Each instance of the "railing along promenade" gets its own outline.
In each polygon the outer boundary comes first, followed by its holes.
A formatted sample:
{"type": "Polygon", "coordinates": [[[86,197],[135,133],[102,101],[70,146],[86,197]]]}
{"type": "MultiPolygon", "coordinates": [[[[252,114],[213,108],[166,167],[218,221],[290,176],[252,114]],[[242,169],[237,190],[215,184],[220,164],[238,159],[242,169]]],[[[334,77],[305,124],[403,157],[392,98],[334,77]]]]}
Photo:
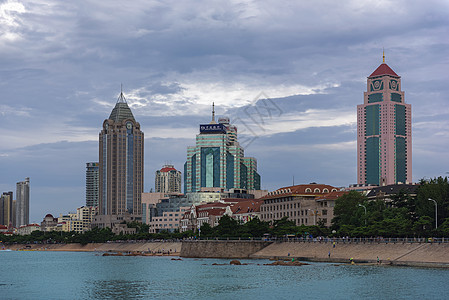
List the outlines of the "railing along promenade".
{"type": "Polygon", "coordinates": [[[219,237],[197,237],[195,238],[186,238],[181,241],[194,241],[205,240],[214,241],[212,240],[223,241],[229,240],[236,241],[261,241],[282,242],[305,243],[314,243],[359,244],[390,244],[425,243],[449,243],[449,238],[428,238],[424,237],[404,238],[392,238],[374,237],[370,238],[342,237],[335,238],[323,237],[280,237],[263,238],[219,237]]]}

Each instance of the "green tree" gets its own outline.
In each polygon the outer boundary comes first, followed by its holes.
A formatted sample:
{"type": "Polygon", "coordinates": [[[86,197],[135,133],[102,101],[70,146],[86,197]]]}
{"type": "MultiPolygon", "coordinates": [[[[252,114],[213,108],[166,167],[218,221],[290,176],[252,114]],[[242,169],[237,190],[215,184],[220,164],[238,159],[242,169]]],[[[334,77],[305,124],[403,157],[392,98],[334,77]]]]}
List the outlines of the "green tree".
{"type": "Polygon", "coordinates": [[[262,221],[257,217],[255,217],[243,225],[243,230],[248,236],[255,237],[263,237],[265,233],[269,233],[270,229],[270,225],[269,222],[262,221]]]}
{"type": "Polygon", "coordinates": [[[211,227],[209,223],[205,222],[205,224],[204,222],[200,228],[201,234],[201,236],[206,237],[211,237],[215,235],[215,229],[211,227]]]}
{"type": "Polygon", "coordinates": [[[224,215],[220,218],[219,223],[216,227],[216,232],[218,236],[223,237],[235,237],[240,236],[240,231],[241,225],[234,219],[227,215],[224,215]]]}
{"type": "Polygon", "coordinates": [[[298,231],[298,229],[294,221],[290,220],[288,220],[288,217],[283,217],[282,219],[276,220],[273,222],[273,226],[271,231],[272,235],[279,237],[281,237],[287,235],[292,235],[290,234],[296,235],[298,231]]]}
{"type": "Polygon", "coordinates": [[[435,205],[433,201],[429,201],[428,199],[432,199],[437,202],[438,214],[437,218],[438,220],[438,224],[442,224],[445,219],[449,217],[449,183],[447,177],[439,177],[426,181],[421,179],[421,185],[418,187],[416,201],[415,200],[416,210],[416,219],[420,218],[423,216],[427,216],[433,219],[433,223],[435,223],[435,205]]]}
{"type": "MultiPolygon", "coordinates": [[[[356,191],[350,191],[349,193],[345,194],[338,198],[335,202],[334,213],[334,217],[332,221],[332,227],[338,230],[344,225],[360,226],[364,223],[365,217],[363,208],[358,206],[358,205],[366,202],[367,200],[365,196],[360,193],[356,191]]],[[[347,229],[344,230],[347,231],[347,229]]]]}

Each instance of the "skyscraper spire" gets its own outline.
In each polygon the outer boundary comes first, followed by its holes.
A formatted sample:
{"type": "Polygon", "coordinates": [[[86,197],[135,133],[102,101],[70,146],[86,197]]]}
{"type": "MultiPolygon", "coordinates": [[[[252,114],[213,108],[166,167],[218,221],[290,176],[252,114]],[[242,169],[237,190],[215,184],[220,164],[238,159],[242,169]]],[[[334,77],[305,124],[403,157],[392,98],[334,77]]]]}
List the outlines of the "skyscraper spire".
{"type": "Polygon", "coordinates": [[[121,83],[121,92],[118,98],[117,102],[120,103],[126,103],[126,99],[123,93],[123,88],[121,83]]]}

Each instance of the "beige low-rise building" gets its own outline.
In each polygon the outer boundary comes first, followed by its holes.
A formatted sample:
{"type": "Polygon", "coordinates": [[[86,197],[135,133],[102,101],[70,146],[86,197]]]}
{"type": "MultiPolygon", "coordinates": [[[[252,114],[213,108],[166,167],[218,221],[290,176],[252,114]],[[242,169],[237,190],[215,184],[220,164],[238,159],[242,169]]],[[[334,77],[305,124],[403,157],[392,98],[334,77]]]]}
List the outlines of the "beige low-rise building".
{"type": "Polygon", "coordinates": [[[288,216],[288,219],[294,221],[296,225],[304,225],[308,226],[321,224],[328,227],[331,225],[331,221],[333,217],[333,206],[339,189],[330,185],[318,184],[310,184],[298,185],[281,188],[272,192],[262,198],[263,202],[261,206],[261,221],[272,221],[281,219],[288,216]]]}
{"type": "Polygon", "coordinates": [[[47,214],[41,223],[41,231],[47,232],[52,231],[56,231],[56,228],[58,224],[58,218],[54,218],[52,214],[47,214]]]}
{"type": "Polygon", "coordinates": [[[16,234],[21,235],[27,235],[31,234],[34,231],[40,231],[40,225],[35,223],[31,223],[33,224],[23,225],[18,228],[17,229],[16,234]]]}
{"type": "Polygon", "coordinates": [[[176,230],[179,230],[182,216],[184,215],[185,211],[189,209],[189,207],[182,207],[176,212],[164,212],[162,216],[157,217],[153,217],[151,222],[149,222],[149,233],[157,233],[163,231],[168,231],[172,232],[176,230]]]}

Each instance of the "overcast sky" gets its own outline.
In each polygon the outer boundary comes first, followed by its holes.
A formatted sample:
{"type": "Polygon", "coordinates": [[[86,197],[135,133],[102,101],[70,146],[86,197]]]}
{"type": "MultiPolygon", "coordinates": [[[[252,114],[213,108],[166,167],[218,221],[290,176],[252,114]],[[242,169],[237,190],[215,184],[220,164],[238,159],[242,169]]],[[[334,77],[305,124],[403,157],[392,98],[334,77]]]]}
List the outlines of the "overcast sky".
{"type": "Polygon", "coordinates": [[[145,135],[145,192],[154,187],[154,172],[169,160],[181,172],[186,158],[186,147],[194,144],[199,124],[211,121],[211,103],[215,102],[217,116],[228,116],[237,125],[246,156],[256,156],[263,189],[272,190],[294,184],[314,182],[340,186],[356,183],[356,106],[362,103],[367,78],[382,62],[382,48],[385,48],[387,64],[401,77],[406,102],[412,104],[413,140],[413,181],[444,175],[449,171],[449,100],[449,1],[439,1],[278,1],[89,1],[0,1],[0,192],[12,190],[15,194],[15,183],[31,177],[31,222],[41,222],[47,212],[58,216],[85,204],[85,162],[98,161],[98,136],[103,120],[108,117],[115,104],[122,84],[126,98],[145,135]],[[262,104],[269,108],[262,114],[253,108],[262,104]],[[256,101],[268,97],[269,101],[256,101]]]}

